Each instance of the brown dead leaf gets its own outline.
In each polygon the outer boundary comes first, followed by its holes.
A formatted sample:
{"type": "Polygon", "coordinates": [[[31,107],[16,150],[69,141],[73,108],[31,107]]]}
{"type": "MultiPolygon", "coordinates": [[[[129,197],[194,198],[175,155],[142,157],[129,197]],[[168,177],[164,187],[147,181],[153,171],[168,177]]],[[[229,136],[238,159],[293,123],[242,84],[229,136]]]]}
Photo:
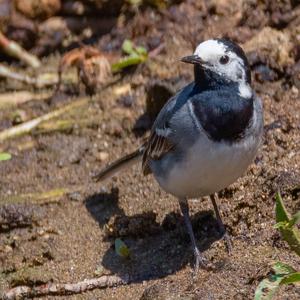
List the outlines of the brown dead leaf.
{"type": "Polygon", "coordinates": [[[86,87],[88,89],[93,93],[95,89],[99,86],[105,84],[110,77],[111,75],[111,68],[110,64],[107,59],[104,55],[98,55],[83,61],[81,70],[80,71],[80,77],[82,81],[86,87]]]}
{"type": "Polygon", "coordinates": [[[88,93],[94,93],[97,88],[106,83],[111,76],[111,67],[106,55],[105,55],[96,48],[91,46],[82,46],[82,47],[74,49],[65,54],[62,58],[59,67],[59,82],[58,89],[61,84],[62,75],[65,70],[71,67],[76,67],[77,69],[79,79],[85,86],[88,93]]]}

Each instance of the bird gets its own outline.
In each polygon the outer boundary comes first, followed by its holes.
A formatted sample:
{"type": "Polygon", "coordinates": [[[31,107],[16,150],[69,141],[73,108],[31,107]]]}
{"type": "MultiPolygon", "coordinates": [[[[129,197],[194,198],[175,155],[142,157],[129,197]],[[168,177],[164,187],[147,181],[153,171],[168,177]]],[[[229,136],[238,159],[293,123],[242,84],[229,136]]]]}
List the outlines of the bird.
{"type": "Polygon", "coordinates": [[[198,271],[199,267],[207,268],[207,262],[197,246],[190,218],[189,211],[188,199],[209,196],[212,202],[219,228],[223,234],[228,252],[232,247],[219,211],[217,201],[217,193],[230,185],[243,175],[256,156],[262,139],[263,131],[263,108],[261,100],[251,86],[251,70],[246,56],[242,48],[234,42],[226,38],[214,38],[203,41],[199,44],[192,55],[181,58],[182,62],[194,65],[194,81],[185,86],[166,102],[154,122],[148,139],[135,151],[110,164],[94,176],[96,180],[103,181],[113,176],[120,171],[140,162],[143,174],[147,175],[152,173],[162,189],[169,193],[178,199],[179,205],[192,246],[195,259],[194,270],[198,271]]]}

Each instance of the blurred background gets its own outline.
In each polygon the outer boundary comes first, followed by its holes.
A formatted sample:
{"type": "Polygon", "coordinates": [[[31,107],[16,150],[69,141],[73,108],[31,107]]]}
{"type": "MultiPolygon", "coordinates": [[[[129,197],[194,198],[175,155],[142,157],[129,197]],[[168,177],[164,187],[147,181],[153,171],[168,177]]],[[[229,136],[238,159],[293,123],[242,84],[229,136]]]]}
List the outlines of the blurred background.
{"type": "MultiPolygon", "coordinates": [[[[300,209],[300,5],[298,0],[273,1],[269,0],[81,0],[0,0],[0,295],[18,286],[36,287],[51,283],[76,283],[88,278],[100,278],[107,274],[114,274],[123,279],[130,276],[130,284],[114,288],[96,289],[77,294],[63,290],[55,293],[69,299],[252,299],[259,281],[270,272],[270,261],[283,260],[300,270],[300,259],[291,252],[274,227],[274,195],[279,188],[291,215],[300,209]],[[180,63],[180,58],[193,53],[196,46],[204,39],[226,37],[240,44],[247,54],[252,71],[253,87],[262,99],[265,107],[265,127],[264,142],[255,163],[249,169],[245,177],[219,194],[224,222],[233,238],[234,248],[232,256],[227,255],[208,200],[191,201],[192,218],[199,245],[206,257],[217,266],[213,272],[202,270],[195,280],[191,282],[191,271],[193,256],[176,201],[161,190],[151,176],[143,177],[138,165],[104,185],[93,181],[92,176],[109,162],[135,149],[144,141],[154,120],[164,103],[182,87],[193,80],[193,67],[180,63]],[[118,247],[125,247],[125,253],[119,251],[118,247]]],[[[300,299],[300,288],[289,286],[281,289],[279,299],[300,299]]],[[[45,292],[43,298],[52,299],[49,293],[45,292]]]]}

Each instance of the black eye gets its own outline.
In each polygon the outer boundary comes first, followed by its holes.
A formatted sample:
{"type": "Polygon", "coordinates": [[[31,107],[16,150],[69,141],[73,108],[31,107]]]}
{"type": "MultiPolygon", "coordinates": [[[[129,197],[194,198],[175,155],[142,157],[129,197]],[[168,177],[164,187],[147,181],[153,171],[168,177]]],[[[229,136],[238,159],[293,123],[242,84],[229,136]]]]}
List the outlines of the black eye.
{"type": "Polygon", "coordinates": [[[228,55],[224,55],[220,57],[219,62],[222,64],[227,64],[229,61],[229,56],[228,55]]]}

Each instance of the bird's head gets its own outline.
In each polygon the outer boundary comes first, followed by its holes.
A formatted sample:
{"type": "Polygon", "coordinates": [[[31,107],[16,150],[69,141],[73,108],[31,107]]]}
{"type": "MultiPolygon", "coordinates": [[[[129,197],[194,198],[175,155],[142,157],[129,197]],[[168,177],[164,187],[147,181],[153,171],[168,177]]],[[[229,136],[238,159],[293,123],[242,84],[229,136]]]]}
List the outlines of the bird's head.
{"type": "Polygon", "coordinates": [[[203,42],[198,45],[193,55],[184,57],[181,59],[183,62],[190,63],[195,65],[195,73],[197,77],[196,71],[198,70],[198,81],[207,80],[221,82],[232,82],[237,83],[242,86],[249,86],[251,83],[251,75],[248,61],[244,52],[240,46],[229,40],[225,39],[211,39],[203,42]]]}

